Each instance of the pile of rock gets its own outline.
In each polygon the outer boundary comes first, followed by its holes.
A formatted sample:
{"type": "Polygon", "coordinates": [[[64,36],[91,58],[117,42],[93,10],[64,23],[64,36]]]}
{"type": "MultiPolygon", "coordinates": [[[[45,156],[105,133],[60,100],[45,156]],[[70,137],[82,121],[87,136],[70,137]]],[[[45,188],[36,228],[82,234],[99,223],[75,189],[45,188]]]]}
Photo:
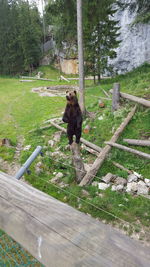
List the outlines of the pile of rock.
{"type": "Polygon", "coordinates": [[[112,191],[126,192],[128,193],[140,195],[148,195],[150,192],[150,179],[145,179],[140,175],[139,174],[134,172],[134,173],[129,175],[127,179],[120,177],[117,176],[110,173],[109,173],[104,177],[102,177],[102,181],[101,183],[95,182],[91,183],[93,184],[91,185],[98,186],[99,189],[104,190],[105,190],[110,187],[112,191]]]}

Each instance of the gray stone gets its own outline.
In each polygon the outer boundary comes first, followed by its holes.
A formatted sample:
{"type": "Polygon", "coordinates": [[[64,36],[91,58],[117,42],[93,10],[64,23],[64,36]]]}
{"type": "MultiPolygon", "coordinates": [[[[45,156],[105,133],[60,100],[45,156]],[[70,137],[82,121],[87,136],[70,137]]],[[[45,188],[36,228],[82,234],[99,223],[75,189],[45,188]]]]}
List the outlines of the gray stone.
{"type": "Polygon", "coordinates": [[[98,182],[94,181],[92,184],[92,186],[98,186],[98,182]]]}
{"type": "Polygon", "coordinates": [[[102,178],[102,182],[103,181],[108,184],[114,179],[115,175],[111,174],[112,173],[107,173],[107,175],[106,176],[102,178]]]}
{"type": "Polygon", "coordinates": [[[105,190],[110,187],[110,184],[102,183],[98,183],[98,188],[101,190],[105,190]]]}
{"type": "Polygon", "coordinates": [[[30,150],[31,146],[32,145],[28,145],[24,147],[23,150],[26,151],[30,150]]]}
{"type": "Polygon", "coordinates": [[[62,133],[62,131],[59,131],[55,133],[54,136],[53,140],[57,143],[58,141],[59,143],[62,133]]]}
{"type": "Polygon", "coordinates": [[[123,186],[127,184],[127,180],[121,177],[117,177],[114,182],[116,185],[123,185],[123,186]]]}
{"type": "Polygon", "coordinates": [[[130,174],[128,177],[128,183],[135,182],[137,182],[138,178],[135,174],[130,174]]]}
{"type": "Polygon", "coordinates": [[[138,189],[137,194],[140,195],[140,194],[143,195],[148,195],[149,191],[149,189],[143,181],[139,181],[137,185],[138,187],[138,189]]]}
{"type": "Polygon", "coordinates": [[[53,147],[54,145],[54,141],[53,140],[49,140],[48,143],[49,146],[53,147]]]}
{"type": "Polygon", "coordinates": [[[62,178],[63,177],[63,173],[60,172],[56,174],[57,179],[58,178],[62,178]]]}
{"type": "Polygon", "coordinates": [[[150,179],[144,179],[145,184],[149,187],[150,187],[150,179]]]}
{"type": "Polygon", "coordinates": [[[112,184],[111,191],[116,191],[116,187],[117,186],[113,185],[112,184]]]}
{"type": "Polygon", "coordinates": [[[138,188],[138,186],[136,182],[129,182],[131,183],[127,183],[127,185],[126,192],[131,193],[133,193],[137,192],[138,188]]]}
{"type": "Polygon", "coordinates": [[[116,186],[116,191],[123,191],[124,187],[125,186],[120,184],[116,186]]]}

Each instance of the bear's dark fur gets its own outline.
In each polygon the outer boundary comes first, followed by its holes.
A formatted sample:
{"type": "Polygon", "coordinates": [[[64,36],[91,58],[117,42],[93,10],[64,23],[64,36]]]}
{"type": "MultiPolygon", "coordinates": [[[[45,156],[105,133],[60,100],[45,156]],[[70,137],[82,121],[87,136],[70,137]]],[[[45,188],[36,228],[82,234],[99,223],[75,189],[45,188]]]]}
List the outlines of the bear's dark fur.
{"type": "Polygon", "coordinates": [[[76,91],[70,92],[67,91],[66,94],[67,103],[64,114],[62,120],[66,123],[68,123],[67,129],[67,133],[70,146],[73,142],[73,135],[77,136],[76,137],[76,143],[79,144],[81,135],[82,127],[82,115],[80,107],[78,103],[77,95],[76,91]]]}

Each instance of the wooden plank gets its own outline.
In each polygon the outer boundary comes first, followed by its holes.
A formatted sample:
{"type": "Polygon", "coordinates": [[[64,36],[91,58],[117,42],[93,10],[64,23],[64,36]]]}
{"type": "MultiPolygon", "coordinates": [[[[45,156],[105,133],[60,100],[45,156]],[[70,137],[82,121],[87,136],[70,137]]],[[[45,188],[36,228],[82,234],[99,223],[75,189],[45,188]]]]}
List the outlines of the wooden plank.
{"type": "Polygon", "coordinates": [[[150,146],[150,140],[145,140],[131,139],[123,139],[123,141],[131,145],[142,146],[150,146]]]}
{"type": "Polygon", "coordinates": [[[145,153],[131,148],[127,147],[123,145],[118,144],[114,142],[105,142],[105,144],[118,148],[123,150],[137,155],[147,159],[150,159],[150,154],[145,153]]]}
{"type": "MultiPolygon", "coordinates": [[[[94,179],[97,172],[102,165],[107,155],[110,151],[112,146],[106,145],[102,150],[97,158],[94,162],[91,168],[87,173],[83,179],[80,184],[80,186],[83,186],[92,183],[90,182],[94,179]]],[[[116,142],[119,137],[132,118],[135,113],[136,109],[136,106],[135,106],[128,115],[115,132],[110,141],[111,142],[116,142]]]]}
{"type": "Polygon", "coordinates": [[[55,82],[58,80],[44,78],[40,78],[27,76],[21,76],[22,79],[27,79],[38,80],[47,81],[51,81],[55,82]]]}
{"type": "Polygon", "coordinates": [[[46,266],[53,266],[58,267],[62,266],[69,267],[75,266],[114,267],[136,267],[141,266],[145,267],[149,266],[150,258],[149,248],[143,247],[137,242],[122,234],[118,231],[88,216],[57,200],[22,182],[0,172],[0,228],[3,230],[32,254],[37,259],[46,266]]]}
{"type": "MultiPolygon", "coordinates": [[[[135,96],[125,93],[120,92],[120,96],[123,98],[127,99],[140,104],[149,108],[150,108],[150,101],[144,99],[139,97],[135,96]]],[[[110,93],[113,93],[113,91],[111,88],[110,93]]]]}

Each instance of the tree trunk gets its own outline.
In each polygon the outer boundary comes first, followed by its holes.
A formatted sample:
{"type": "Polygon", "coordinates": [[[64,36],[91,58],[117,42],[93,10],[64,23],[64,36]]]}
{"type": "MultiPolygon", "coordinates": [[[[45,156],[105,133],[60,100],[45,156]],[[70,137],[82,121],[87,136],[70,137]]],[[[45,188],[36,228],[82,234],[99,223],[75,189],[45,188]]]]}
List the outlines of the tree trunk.
{"type": "Polygon", "coordinates": [[[147,159],[150,159],[150,154],[145,153],[131,148],[129,148],[125,146],[118,144],[114,142],[105,142],[106,144],[112,146],[123,150],[137,155],[143,157],[147,159]]]}
{"type": "Polygon", "coordinates": [[[78,144],[74,143],[70,146],[70,148],[72,152],[72,159],[73,165],[75,169],[76,175],[76,179],[77,183],[81,182],[82,178],[84,177],[86,173],[82,159],[80,153],[80,146],[78,144]]]}
{"type": "Polygon", "coordinates": [[[100,84],[101,79],[101,75],[99,73],[98,75],[98,84],[100,84]]]}
{"type": "Polygon", "coordinates": [[[120,102],[120,84],[119,83],[115,83],[114,86],[113,90],[112,105],[112,111],[114,111],[118,110],[120,102]]]}
{"type": "Polygon", "coordinates": [[[130,174],[134,173],[120,164],[118,163],[113,161],[112,164],[118,168],[125,171],[129,174],[130,174]]]}
{"type": "Polygon", "coordinates": [[[84,85],[84,61],[83,44],[83,25],[82,20],[83,22],[82,13],[82,0],[77,0],[77,26],[78,44],[78,51],[79,69],[79,104],[83,115],[85,115],[85,102],[84,85]]]}
{"type": "Polygon", "coordinates": [[[150,146],[150,140],[143,140],[129,139],[124,139],[123,141],[131,145],[144,146],[150,146]]]}
{"type": "MultiPolygon", "coordinates": [[[[89,171],[85,176],[82,181],[81,180],[80,186],[83,186],[87,184],[90,184],[91,182],[94,178],[97,172],[103,163],[107,155],[111,149],[112,148],[108,145],[106,145],[102,150],[98,157],[95,161],[93,165],[89,171]]],[[[136,106],[135,106],[128,115],[124,121],[116,131],[112,137],[110,141],[112,142],[116,142],[119,137],[132,118],[135,113],[136,109],[136,106]]]]}

